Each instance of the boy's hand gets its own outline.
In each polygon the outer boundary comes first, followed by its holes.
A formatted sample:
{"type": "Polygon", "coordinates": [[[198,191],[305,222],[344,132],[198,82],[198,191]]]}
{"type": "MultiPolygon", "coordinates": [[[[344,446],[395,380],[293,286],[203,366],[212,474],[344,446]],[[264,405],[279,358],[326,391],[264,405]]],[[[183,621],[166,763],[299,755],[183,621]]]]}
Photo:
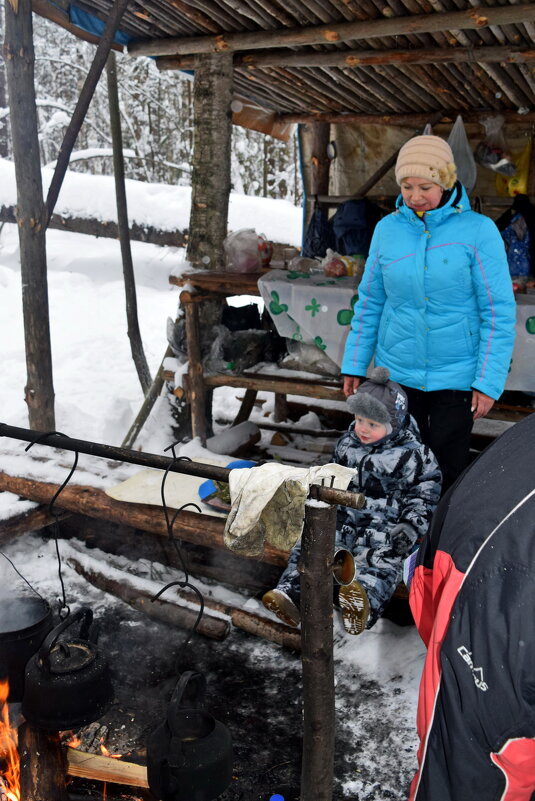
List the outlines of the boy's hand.
{"type": "Polygon", "coordinates": [[[363,379],[357,376],[353,376],[345,375],[344,378],[343,391],[345,396],[348,397],[354,394],[357,390],[363,379]]]}

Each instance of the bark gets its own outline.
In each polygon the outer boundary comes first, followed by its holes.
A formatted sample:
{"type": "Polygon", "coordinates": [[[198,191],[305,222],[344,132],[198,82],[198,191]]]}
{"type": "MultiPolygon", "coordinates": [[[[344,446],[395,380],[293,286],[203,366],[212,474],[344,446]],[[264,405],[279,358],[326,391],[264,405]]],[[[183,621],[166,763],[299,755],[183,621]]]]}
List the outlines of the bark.
{"type": "Polygon", "coordinates": [[[126,302],[126,312],[128,331],[132,356],[143,392],[146,396],[151,386],[152,380],[148,364],[145,356],[139,327],[134,269],[130,244],[122,139],[117,78],[117,71],[115,53],[110,52],[106,65],[110,119],[110,125],[112,137],[113,161],[119,236],[123,268],[126,302]]]}
{"type": "MultiPolygon", "coordinates": [[[[9,154],[8,123],[8,117],[0,118],[0,158],[7,158],[9,154]]],[[[6,77],[4,60],[0,58],[0,109],[6,109],[8,105],[6,77]]],[[[5,31],[3,2],[0,6],[0,30],[5,31]]]]}
{"type": "Polygon", "coordinates": [[[16,11],[9,0],[5,5],[6,29],[4,51],[10,106],[11,125],[17,189],[17,218],[20,247],[22,292],[27,375],[25,398],[28,407],[30,429],[55,430],[54,396],[49,318],[45,230],[46,211],[44,205],[40,163],[34,81],[34,57],[31,0],[19,0],[16,11]]]}
{"type": "MultiPolygon", "coordinates": [[[[113,221],[103,221],[89,218],[65,217],[59,214],[53,214],[48,224],[49,228],[107,238],[119,239],[118,225],[113,221]]],[[[161,246],[184,247],[186,240],[185,236],[186,232],[174,231],[166,231],[157,229],[152,226],[145,226],[133,222],[129,229],[129,236],[131,240],[144,242],[161,246]]],[[[0,222],[16,223],[16,206],[0,206],[0,222]]]]}
{"type": "Polygon", "coordinates": [[[329,194],[329,174],[330,162],[327,156],[327,149],[330,133],[330,124],[323,122],[315,122],[300,126],[299,133],[303,156],[303,181],[306,198],[305,221],[305,231],[308,226],[315,206],[317,195],[329,194]]]}
{"type": "Polygon", "coordinates": [[[66,786],[66,766],[58,733],[48,733],[34,728],[25,722],[18,728],[19,740],[21,792],[21,801],[69,801],[66,786]]]}
{"type": "Polygon", "coordinates": [[[334,664],[333,651],[332,568],[336,522],[336,508],[324,505],[306,506],[301,559],[299,566],[301,577],[301,613],[303,681],[303,752],[301,782],[301,801],[331,801],[333,777],[335,721],[334,664]]]}
{"type": "Polygon", "coordinates": [[[227,232],[227,223],[230,183],[231,107],[232,89],[232,55],[220,57],[209,55],[198,59],[196,63],[194,86],[194,145],[192,179],[192,197],[187,258],[194,266],[215,269],[223,265],[223,254],[222,245],[227,232]]]}

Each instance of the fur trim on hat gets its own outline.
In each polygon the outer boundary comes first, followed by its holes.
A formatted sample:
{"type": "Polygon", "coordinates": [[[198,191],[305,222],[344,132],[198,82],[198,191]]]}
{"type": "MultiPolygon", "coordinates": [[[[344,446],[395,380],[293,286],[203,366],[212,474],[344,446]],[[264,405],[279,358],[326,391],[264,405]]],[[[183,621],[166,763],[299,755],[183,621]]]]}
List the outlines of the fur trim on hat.
{"type": "Polygon", "coordinates": [[[452,151],[448,143],[440,137],[432,135],[423,135],[414,137],[404,144],[399,152],[395,169],[396,181],[399,185],[404,178],[420,178],[437,184],[446,189],[450,189],[455,185],[457,178],[457,172],[452,151]]]}

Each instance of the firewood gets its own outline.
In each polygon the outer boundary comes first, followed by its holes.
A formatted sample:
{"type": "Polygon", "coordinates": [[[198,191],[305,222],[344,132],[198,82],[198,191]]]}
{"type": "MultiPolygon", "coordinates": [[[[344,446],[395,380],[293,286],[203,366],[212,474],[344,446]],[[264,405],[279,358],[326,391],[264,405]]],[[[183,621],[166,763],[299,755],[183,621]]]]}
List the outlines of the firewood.
{"type": "Polygon", "coordinates": [[[148,788],[147,771],[146,767],[111,757],[83,752],[69,747],[66,751],[67,761],[67,771],[69,775],[88,779],[121,784],[144,788],[148,788]]]}
{"type": "MultiPolygon", "coordinates": [[[[192,629],[198,615],[198,608],[185,607],[173,602],[160,599],[153,601],[151,599],[161,587],[153,588],[150,592],[141,588],[140,584],[149,583],[142,579],[132,580],[125,572],[106,565],[106,573],[101,570],[97,559],[84,555],[78,559],[71,549],[67,549],[63,549],[69,554],[66,559],[69,565],[92,584],[126,602],[135,609],[170,625],[185,629],[192,629]]],[[[200,633],[212,639],[221,640],[227,636],[230,626],[228,619],[214,616],[205,611],[196,629],[200,633]]]]}
{"type": "Polygon", "coordinates": [[[58,733],[51,733],[36,729],[25,722],[18,730],[20,761],[20,780],[21,800],[26,801],[68,801],[66,782],[65,760],[58,733]]]}
{"type": "MultiPolygon", "coordinates": [[[[84,554],[78,558],[72,546],[67,546],[67,552],[63,544],[67,563],[94,585],[125,601],[135,608],[153,617],[179,625],[180,623],[170,620],[175,614],[175,609],[189,612],[192,617],[191,626],[198,612],[190,610],[192,606],[198,607],[198,599],[195,593],[186,590],[178,591],[177,595],[191,606],[185,611],[175,602],[165,602],[165,610],[162,615],[163,601],[150,602],[150,598],[160,589],[159,585],[146,579],[132,580],[131,576],[122,571],[107,565],[105,574],[99,569],[98,560],[84,554]],[[154,584],[151,591],[147,591],[150,584],[154,584]],[[141,584],[148,588],[143,591],[141,584]]],[[[296,650],[300,650],[301,644],[300,633],[283,624],[232,605],[209,598],[205,598],[205,613],[199,625],[198,631],[209,636],[204,630],[203,622],[208,614],[207,609],[222,614],[229,618],[233,626],[249,633],[296,650]]],[[[219,620],[213,616],[214,621],[219,620]]]]}

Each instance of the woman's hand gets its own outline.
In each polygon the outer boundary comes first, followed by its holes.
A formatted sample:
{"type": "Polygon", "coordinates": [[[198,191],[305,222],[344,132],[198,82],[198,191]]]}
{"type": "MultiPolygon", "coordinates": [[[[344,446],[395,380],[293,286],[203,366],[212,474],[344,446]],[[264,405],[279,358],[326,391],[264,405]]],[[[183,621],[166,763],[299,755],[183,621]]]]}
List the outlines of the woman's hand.
{"type": "Polygon", "coordinates": [[[471,412],[472,410],[474,420],[486,416],[494,404],[495,400],[481,392],[473,389],[472,395],[472,399],[471,412]]]}
{"type": "Polygon", "coordinates": [[[346,397],[353,395],[357,390],[363,379],[357,376],[350,376],[346,375],[344,378],[343,391],[346,397]]]}

